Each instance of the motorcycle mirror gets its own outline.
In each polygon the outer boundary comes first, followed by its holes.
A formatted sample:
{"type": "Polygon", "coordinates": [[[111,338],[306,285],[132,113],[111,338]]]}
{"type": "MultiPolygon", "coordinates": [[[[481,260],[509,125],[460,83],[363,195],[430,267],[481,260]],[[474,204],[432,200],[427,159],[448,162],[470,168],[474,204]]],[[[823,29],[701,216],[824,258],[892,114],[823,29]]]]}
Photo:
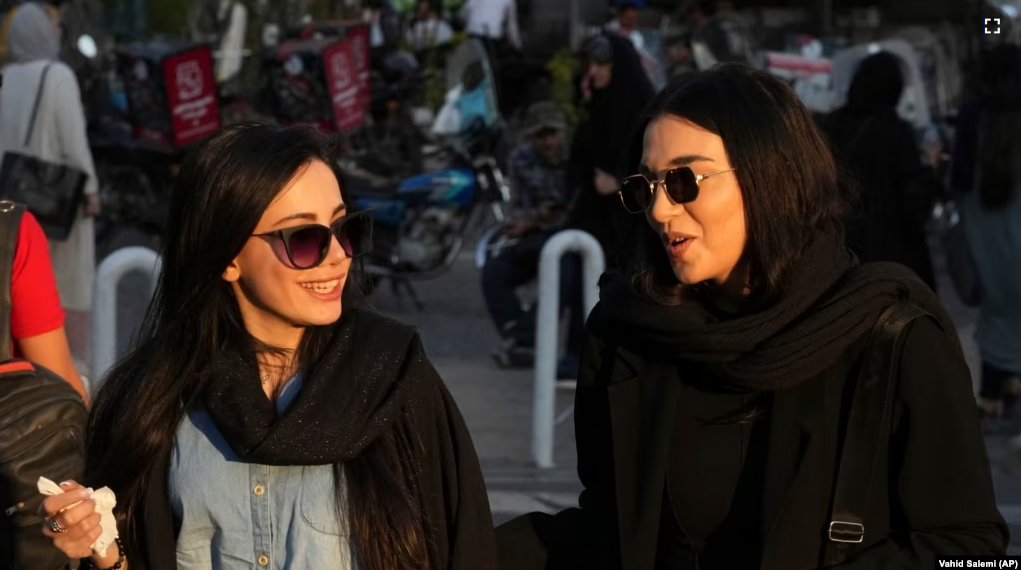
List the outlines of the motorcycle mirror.
{"type": "Polygon", "coordinates": [[[80,53],[89,59],[94,59],[98,53],[98,47],[94,39],[89,34],[84,34],[77,39],[77,47],[80,53]]]}

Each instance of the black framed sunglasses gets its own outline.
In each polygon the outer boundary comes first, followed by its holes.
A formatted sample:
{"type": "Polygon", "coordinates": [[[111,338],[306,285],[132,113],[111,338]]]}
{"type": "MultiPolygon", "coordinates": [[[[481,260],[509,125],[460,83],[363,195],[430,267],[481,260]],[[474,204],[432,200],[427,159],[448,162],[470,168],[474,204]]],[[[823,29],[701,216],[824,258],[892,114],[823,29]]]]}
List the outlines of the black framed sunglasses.
{"type": "Polygon", "coordinates": [[[295,269],[311,269],[322,264],[328,254],[334,235],[348,257],[353,258],[360,257],[372,251],[372,218],[369,211],[362,211],[345,216],[329,226],[318,224],[307,224],[261,234],[253,235],[268,240],[277,240],[283,244],[287,258],[295,269]]]}
{"type": "Polygon", "coordinates": [[[650,208],[654,200],[655,192],[658,185],[662,184],[669,199],[675,204],[684,204],[692,202],[699,196],[700,182],[707,178],[736,170],[734,168],[698,175],[694,173],[690,167],[684,166],[667,171],[663,176],[662,180],[651,181],[642,174],[633,175],[623,179],[619,193],[622,202],[627,211],[634,214],[644,213],[650,208]]]}

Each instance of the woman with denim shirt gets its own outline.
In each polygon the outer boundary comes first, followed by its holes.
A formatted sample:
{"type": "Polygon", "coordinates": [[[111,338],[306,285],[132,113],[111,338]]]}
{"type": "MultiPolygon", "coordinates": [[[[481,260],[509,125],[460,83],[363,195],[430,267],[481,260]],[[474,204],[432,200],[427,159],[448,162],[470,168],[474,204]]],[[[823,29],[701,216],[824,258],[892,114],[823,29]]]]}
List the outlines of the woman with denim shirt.
{"type": "Polygon", "coordinates": [[[43,530],[64,553],[99,568],[166,570],[175,569],[495,569],[491,517],[478,461],[461,416],[412,329],[358,307],[358,256],[371,248],[371,219],[353,210],[332,162],[334,147],[312,128],[245,125],[228,128],[206,141],[184,164],[175,187],[162,254],[163,268],[139,346],[110,373],[97,394],[88,432],[87,485],[108,486],[118,495],[116,513],[121,539],[103,558],[89,549],[101,530],[93,502],[81,502],[81,487],[73,482],[43,504],[48,518],[43,530]]]}

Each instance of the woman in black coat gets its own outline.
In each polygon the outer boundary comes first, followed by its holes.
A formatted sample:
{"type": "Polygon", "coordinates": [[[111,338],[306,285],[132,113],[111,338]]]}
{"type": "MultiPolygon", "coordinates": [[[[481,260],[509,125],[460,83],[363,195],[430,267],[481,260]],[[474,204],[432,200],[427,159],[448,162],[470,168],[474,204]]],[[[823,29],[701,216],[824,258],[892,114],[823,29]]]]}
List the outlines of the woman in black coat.
{"type": "Polygon", "coordinates": [[[838,157],[855,177],[860,190],[858,204],[848,226],[848,244],[864,263],[886,261],[900,263],[911,269],[931,288],[935,288],[935,274],[928,246],[926,224],[930,217],[934,200],[942,189],[931,167],[939,159],[935,156],[927,157],[932,164],[924,164],[912,126],[898,115],[897,107],[904,90],[904,78],[899,61],[894,54],[880,52],[865,59],[856,71],[849,90],[847,104],[825,119],[825,129],[838,157]]]}
{"type": "MultiPolygon", "coordinates": [[[[579,476],[585,488],[576,508],[553,515],[530,514],[497,529],[501,569],[581,568],[644,570],[724,569],[805,570],[826,567],[854,569],[929,568],[934,554],[1004,554],[1008,533],[997,508],[968,371],[954,326],[932,291],[911,272],[894,264],[860,265],[846,247],[840,221],[846,209],[832,158],[810,116],[789,88],[769,76],[736,64],[683,76],[652,102],[640,146],[641,175],[624,181],[620,197],[630,211],[644,212],[649,227],[626,275],[606,274],[601,287],[601,301],[591,316],[575,405],[579,476]],[[927,312],[902,331],[888,431],[846,465],[878,460],[861,520],[865,534],[833,534],[859,543],[832,543],[826,535],[831,521],[844,518],[833,507],[843,432],[871,330],[894,304],[927,312]]],[[[867,414],[882,417],[876,401],[865,400],[867,414]]]]}

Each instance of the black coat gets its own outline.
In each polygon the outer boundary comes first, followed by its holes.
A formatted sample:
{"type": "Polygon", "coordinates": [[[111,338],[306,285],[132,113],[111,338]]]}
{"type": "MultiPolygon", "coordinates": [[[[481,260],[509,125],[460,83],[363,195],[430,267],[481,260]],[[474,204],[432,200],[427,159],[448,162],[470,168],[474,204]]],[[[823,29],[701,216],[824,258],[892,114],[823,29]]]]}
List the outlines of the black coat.
{"type": "MultiPolygon", "coordinates": [[[[585,347],[575,406],[579,477],[585,488],[579,499],[580,507],[553,516],[536,513],[507,522],[496,531],[502,570],[618,569],[654,570],[663,496],[680,379],[676,368],[660,365],[609,342],[610,335],[594,330],[585,347]]],[[[996,507],[989,464],[979,426],[968,369],[960,353],[932,320],[919,320],[907,330],[902,354],[889,453],[882,454],[880,469],[890,474],[886,487],[875,490],[865,516],[866,538],[842,568],[867,570],[932,568],[931,554],[1004,554],[1008,531],[996,507]]],[[[864,350],[864,337],[851,345],[827,371],[792,388],[776,391],[769,419],[769,437],[762,502],[762,570],[808,570],[820,567],[837,463],[841,413],[850,405],[844,391],[856,375],[864,350]]]]}
{"type": "Polygon", "coordinates": [[[930,217],[934,201],[944,191],[933,170],[923,166],[912,127],[897,115],[893,107],[864,115],[845,109],[838,110],[825,120],[824,127],[838,157],[857,186],[858,203],[848,228],[848,243],[863,262],[895,262],[909,267],[932,289],[936,289],[934,270],[928,246],[926,225],[930,217]]]}
{"type": "MultiPolygon", "coordinates": [[[[365,310],[357,310],[353,352],[363,355],[367,370],[357,369],[363,373],[375,374],[381,366],[374,359],[397,359],[401,373],[395,378],[375,377],[375,381],[411,386],[413,391],[394,425],[402,421],[411,423],[420,443],[411,451],[421,468],[417,481],[419,492],[418,503],[425,515],[432,544],[429,550],[431,570],[490,570],[496,567],[491,515],[483,477],[470,435],[462,417],[446,387],[426,356],[417,335],[413,329],[365,310]]],[[[175,554],[177,533],[167,491],[170,455],[154,462],[151,488],[146,501],[143,534],[146,561],[129,560],[132,570],[177,570],[175,554]]]]}

